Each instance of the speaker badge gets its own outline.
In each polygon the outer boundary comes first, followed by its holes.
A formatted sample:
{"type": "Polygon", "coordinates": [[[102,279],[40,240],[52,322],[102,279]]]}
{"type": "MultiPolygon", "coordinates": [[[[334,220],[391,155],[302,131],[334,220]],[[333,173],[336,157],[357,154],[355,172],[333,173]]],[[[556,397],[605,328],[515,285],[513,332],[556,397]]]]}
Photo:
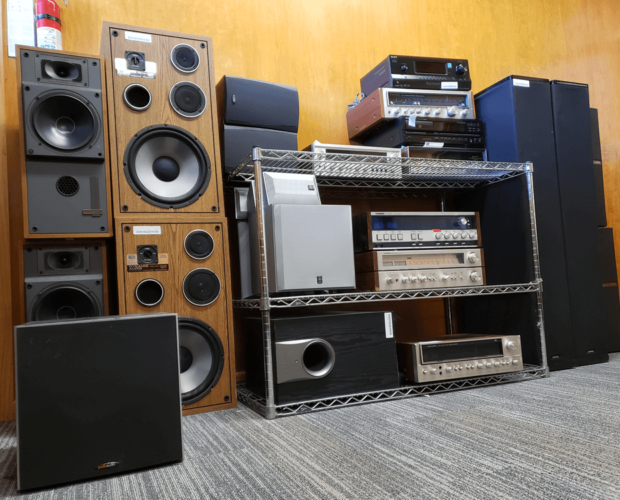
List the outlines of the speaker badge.
{"type": "Polygon", "coordinates": [[[96,466],[95,465],[94,470],[102,470],[112,468],[117,466],[121,463],[119,462],[108,462],[96,466]]]}

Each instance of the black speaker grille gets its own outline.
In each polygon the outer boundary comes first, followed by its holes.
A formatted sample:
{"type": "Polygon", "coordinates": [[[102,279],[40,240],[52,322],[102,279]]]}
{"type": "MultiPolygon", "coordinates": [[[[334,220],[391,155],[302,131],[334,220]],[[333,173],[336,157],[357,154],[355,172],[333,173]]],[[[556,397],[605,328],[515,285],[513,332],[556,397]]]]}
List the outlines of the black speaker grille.
{"type": "Polygon", "coordinates": [[[77,180],[73,177],[69,176],[62,176],[57,180],[56,184],[56,188],[59,193],[64,196],[69,197],[73,196],[78,193],[79,189],[79,184],[77,180]]]}

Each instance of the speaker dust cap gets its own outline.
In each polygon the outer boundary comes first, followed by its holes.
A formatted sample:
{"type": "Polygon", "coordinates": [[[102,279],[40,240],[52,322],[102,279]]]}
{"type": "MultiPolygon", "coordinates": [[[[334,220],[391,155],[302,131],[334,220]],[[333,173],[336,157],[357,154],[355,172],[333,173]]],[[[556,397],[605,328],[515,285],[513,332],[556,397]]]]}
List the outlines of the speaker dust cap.
{"type": "Polygon", "coordinates": [[[69,284],[56,284],[42,290],[38,295],[33,305],[30,320],[34,321],[61,320],[80,318],[97,317],[103,314],[102,308],[94,294],[86,288],[76,283],[69,284]]]}
{"type": "Polygon", "coordinates": [[[217,275],[211,270],[204,268],[197,268],[188,273],[184,279],[183,284],[183,293],[187,301],[196,306],[206,306],[214,302],[219,296],[221,289],[221,284],[217,275]]]}
{"type": "Polygon", "coordinates": [[[126,178],[134,191],[150,204],[164,208],[181,208],[192,204],[205,192],[210,182],[211,168],[209,156],[206,150],[199,140],[182,128],[169,125],[154,125],[143,129],[134,136],[126,147],[123,161],[126,178]]]}
{"type": "Polygon", "coordinates": [[[193,82],[186,81],[182,81],[175,84],[171,89],[169,95],[169,101],[174,110],[180,115],[186,118],[195,118],[203,114],[206,109],[207,103],[207,97],[201,88],[193,82]]]}
{"type": "Polygon", "coordinates": [[[214,241],[211,235],[205,230],[198,229],[190,232],[186,237],[184,243],[184,247],[187,254],[192,258],[198,260],[203,260],[209,257],[213,253],[214,247],[214,241]]]}
{"type": "Polygon", "coordinates": [[[198,68],[200,64],[200,57],[195,48],[187,44],[177,44],[172,50],[170,56],[171,62],[176,69],[181,72],[187,74],[195,72],[198,68]]]}

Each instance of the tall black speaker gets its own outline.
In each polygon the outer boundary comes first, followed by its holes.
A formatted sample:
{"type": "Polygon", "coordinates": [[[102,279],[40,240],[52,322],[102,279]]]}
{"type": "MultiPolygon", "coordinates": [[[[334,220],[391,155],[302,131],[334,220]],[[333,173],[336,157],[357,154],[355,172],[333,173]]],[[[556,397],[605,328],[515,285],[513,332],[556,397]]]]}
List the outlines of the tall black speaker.
{"type": "Polygon", "coordinates": [[[68,482],[91,479],[182,460],[181,409],[179,386],[179,358],[176,314],[151,314],[98,318],[85,320],[38,322],[15,327],[16,389],[18,444],[18,489],[23,490],[47,487],[68,482]]]}
{"type": "Polygon", "coordinates": [[[592,147],[593,167],[595,183],[596,204],[597,212],[597,223],[599,227],[604,227],[607,225],[606,214],[606,209],[604,189],[604,183],[602,157],[602,151],[600,139],[600,132],[598,116],[598,110],[590,107],[590,117],[591,131],[592,147]]]}
{"type": "MultiPolygon", "coordinates": [[[[393,389],[399,387],[396,347],[392,326],[392,312],[348,312],[304,317],[272,318],[272,350],[274,362],[275,404],[288,404],[362,393],[393,389]]],[[[251,319],[252,330],[247,350],[249,354],[246,364],[247,387],[257,394],[265,396],[263,341],[261,319],[251,319]]]]}
{"type": "Polygon", "coordinates": [[[104,119],[105,95],[102,83],[102,66],[100,57],[82,56],[53,51],[20,47],[18,51],[22,140],[22,165],[25,181],[23,188],[24,226],[25,237],[91,237],[111,235],[110,208],[107,168],[107,127],[104,119]]]}

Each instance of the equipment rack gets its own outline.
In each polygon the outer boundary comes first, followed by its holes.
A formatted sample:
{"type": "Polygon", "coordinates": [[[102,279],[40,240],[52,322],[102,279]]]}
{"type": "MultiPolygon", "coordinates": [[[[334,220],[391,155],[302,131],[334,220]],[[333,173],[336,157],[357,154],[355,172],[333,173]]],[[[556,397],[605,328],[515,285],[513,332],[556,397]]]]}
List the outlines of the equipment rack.
{"type": "MultiPolygon", "coordinates": [[[[549,373],[545,345],[542,298],[542,282],[539,266],[532,163],[516,163],[381,157],[374,156],[286,151],[253,148],[252,152],[229,175],[228,182],[243,181],[254,181],[258,231],[261,285],[261,298],[233,301],[233,307],[260,310],[261,314],[265,359],[265,398],[258,396],[247,390],[244,383],[238,383],[238,400],[268,419],[367,403],[427,395],[464,389],[547,377],[549,373]],[[411,190],[416,189],[468,189],[496,183],[519,176],[525,176],[528,206],[534,280],[527,283],[381,292],[338,293],[277,297],[269,297],[263,202],[262,172],[311,173],[315,175],[319,187],[361,189],[411,190]],[[404,386],[387,391],[355,394],[285,405],[275,405],[270,313],[270,309],[365,302],[409,300],[522,293],[536,293],[538,329],[541,365],[525,365],[523,371],[404,386]]],[[[446,314],[451,323],[451,311],[448,301],[446,314]]]]}

